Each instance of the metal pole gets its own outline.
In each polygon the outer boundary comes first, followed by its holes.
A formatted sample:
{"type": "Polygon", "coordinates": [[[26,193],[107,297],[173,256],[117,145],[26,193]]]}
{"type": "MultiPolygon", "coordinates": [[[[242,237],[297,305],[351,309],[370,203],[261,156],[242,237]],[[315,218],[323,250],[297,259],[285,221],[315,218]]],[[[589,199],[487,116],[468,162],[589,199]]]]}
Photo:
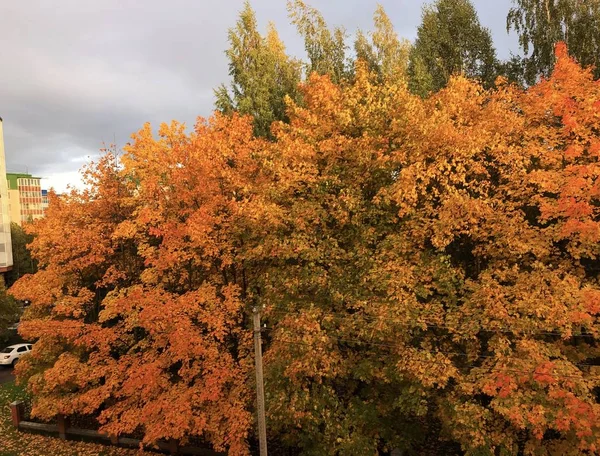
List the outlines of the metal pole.
{"type": "Polygon", "coordinates": [[[257,403],[257,407],[259,438],[260,456],[267,456],[266,422],[265,413],[264,385],[263,380],[262,352],[261,341],[260,315],[260,311],[256,306],[253,310],[254,339],[255,357],[257,403]]]}

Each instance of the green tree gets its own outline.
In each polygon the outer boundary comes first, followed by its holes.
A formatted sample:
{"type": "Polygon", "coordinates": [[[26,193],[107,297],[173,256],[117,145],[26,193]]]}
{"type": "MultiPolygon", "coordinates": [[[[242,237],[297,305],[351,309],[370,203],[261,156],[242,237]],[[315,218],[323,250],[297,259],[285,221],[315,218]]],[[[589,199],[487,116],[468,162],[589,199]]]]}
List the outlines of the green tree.
{"type": "Polygon", "coordinates": [[[594,66],[595,77],[600,77],[600,0],[514,0],[515,6],[510,9],[507,18],[507,30],[515,30],[518,34],[521,47],[526,56],[524,60],[525,65],[524,69],[525,79],[531,85],[541,76],[549,77],[555,62],[554,47],[557,42],[562,41],[566,42],[571,55],[575,57],[582,66],[594,66]]]}
{"type": "Polygon", "coordinates": [[[19,310],[15,300],[12,296],[8,294],[6,289],[4,277],[0,275],[0,332],[4,331],[12,324],[17,320],[19,314],[19,310]]]}
{"type": "Polygon", "coordinates": [[[457,72],[471,78],[479,79],[487,88],[492,85],[497,74],[497,59],[489,30],[481,26],[475,9],[469,0],[438,0],[434,4],[423,7],[422,22],[418,29],[417,38],[410,54],[409,71],[410,87],[413,92],[423,96],[445,87],[450,77],[457,72]]]}
{"type": "Polygon", "coordinates": [[[33,235],[26,232],[21,226],[13,222],[11,224],[11,232],[13,259],[13,269],[6,274],[6,281],[9,287],[10,286],[23,275],[35,273],[37,269],[36,263],[32,258],[27,245],[33,241],[33,235]]]}
{"type": "Polygon", "coordinates": [[[524,74],[525,70],[524,71],[525,64],[524,59],[520,56],[511,54],[511,57],[507,60],[500,62],[498,66],[498,73],[506,78],[509,82],[514,83],[523,88],[527,85],[524,74]]]}
{"type": "Polygon", "coordinates": [[[297,86],[300,81],[301,73],[300,63],[286,55],[284,47],[273,24],[269,24],[267,34],[264,38],[258,31],[255,13],[247,1],[235,27],[229,30],[229,39],[230,47],[226,52],[229,62],[229,73],[232,78],[231,91],[224,85],[215,90],[216,106],[223,113],[237,112],[254,117],[254,132],[257,136],[270,137],[270,127],[273,121],[286,120],[285,96],[289,96],[294,100],[297,96],[297,86]]]}
{"type": "Polygon", "coordinates": [[[405,39],[400,39],[394,29],[390,19],[381,5],[378,5],[374,15],[374,23],[375,29],[368,36],[359,30],[354,46],[357,58],[366,61],[370,70],[375,72],[383,77],[405,77],[408,65],[408,58],[410,50],[410,42],[405,39]]]}
{"type": "Polygon", "coordinates": [[[350,73],[347,65],[345,37],[346,33],[343,27],[335,27],[332,32],[329,27],[319,11],[307,5],[301,0],[288,1],[288,9],[291,20],[304,40],[309,62],[307,66],[308,74],[315,72],[319,74],[328,74],[334,83],[339,83],[348,77],[350,73]]]}

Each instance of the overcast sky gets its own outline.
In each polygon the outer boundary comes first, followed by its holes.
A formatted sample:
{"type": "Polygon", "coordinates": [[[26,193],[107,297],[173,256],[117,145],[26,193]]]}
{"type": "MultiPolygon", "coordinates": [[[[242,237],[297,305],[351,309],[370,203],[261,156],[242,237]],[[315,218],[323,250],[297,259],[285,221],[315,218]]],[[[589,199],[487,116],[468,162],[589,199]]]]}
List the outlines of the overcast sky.
{"type": "MultiPolygon", "coordinates": [[[[198,115],[209,116],[213,106],[213,88],[228,80],[227,62],[223,52],[227,47],[227,29],[234,24],[244,0],[34,0],[20,1],[0,0],[0,29],[2,33],[0,52],[0,115],[3,119],[7,167],[9,171],[28,172],[43,177],[43,185],[63,192],[67,184],[80,185],[78,169],[106,143],[121,146],[148,120],[156,130],[159,123],[176,119],[191,126],[198,115]]],[[[308,0],[322,12],[329,25],[343,25],[351,34],[358,28],[369,31],[377,0],[308,0]]],[[[500,58],[508,57],[510,51],[518,52],[516,38],[506,34],[506,15],[512,0],[475,0],[481,23],[490,29],[500,58]]],[[[290,53],[303,57],[303,44],[288,20],[284,0],[252,0],[262,32],[268,21],[274,21],[290,53]]],[[[399,35],[414,41],[424,2],[419,0],[379,0],[392,20],[399,35]]]]}

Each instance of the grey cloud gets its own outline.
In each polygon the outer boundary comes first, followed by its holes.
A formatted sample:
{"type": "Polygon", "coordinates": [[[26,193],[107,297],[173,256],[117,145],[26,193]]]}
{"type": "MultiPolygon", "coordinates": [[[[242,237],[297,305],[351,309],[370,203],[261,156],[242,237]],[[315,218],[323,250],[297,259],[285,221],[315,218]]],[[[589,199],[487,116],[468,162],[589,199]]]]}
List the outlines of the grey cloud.
{"type": "MultiPolygon", "coordinates": [[[[173,0],[169,2],[154,0],[30,0],[26,2],[2,1],[0,7],[0,28],[3,36],[0,51],[0,114],[4,119],[4,131],[8,169],[20,171],[25,170],[48,177],[50,184],[63,188],[65,176],[71,178],[87,157],[96,155],[104,142],[123,145],[147,120],[157,127],[160,122],[178,119],[192,126],[197,115],[208,116],[212,111],[214,87],[228,80],[225,50],[227,46],[227,29],[233,25],[243,4],[243,0],[173,0]]],[[[344,25],[351,34],[358,28],[370,30],[376,0],[314,0],[308,2],[322,11],[327,21],[333,25],[344,25]]],[[[268,21],[274,21],[289,51],[294,55],[303,56],[303,44],[288,20],[284,0],[252,0],[263,31],[268,21]]],[[[510,0],[476,2],[483,24],[491,28],[501,56],[506,56],[514,41],[505,33],[505,19],[510,0]]],[[[400,35],[414,40],[423,2],[415,0],[387,0],[382,2],[400,35]]]]}

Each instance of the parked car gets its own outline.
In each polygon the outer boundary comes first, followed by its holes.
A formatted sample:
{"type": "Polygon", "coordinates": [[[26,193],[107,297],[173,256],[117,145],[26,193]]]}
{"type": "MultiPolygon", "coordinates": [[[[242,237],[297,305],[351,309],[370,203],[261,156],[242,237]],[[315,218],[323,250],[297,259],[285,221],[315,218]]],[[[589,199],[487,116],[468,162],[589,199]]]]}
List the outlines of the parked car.
{"type": "Polygon", "coordinates": [[[32,344],[17,344],[7,347],[0,351],[0,365],[7,366],[14,366],[20,357],[25,354],[30,352],[32,348],[32,344]]]}

